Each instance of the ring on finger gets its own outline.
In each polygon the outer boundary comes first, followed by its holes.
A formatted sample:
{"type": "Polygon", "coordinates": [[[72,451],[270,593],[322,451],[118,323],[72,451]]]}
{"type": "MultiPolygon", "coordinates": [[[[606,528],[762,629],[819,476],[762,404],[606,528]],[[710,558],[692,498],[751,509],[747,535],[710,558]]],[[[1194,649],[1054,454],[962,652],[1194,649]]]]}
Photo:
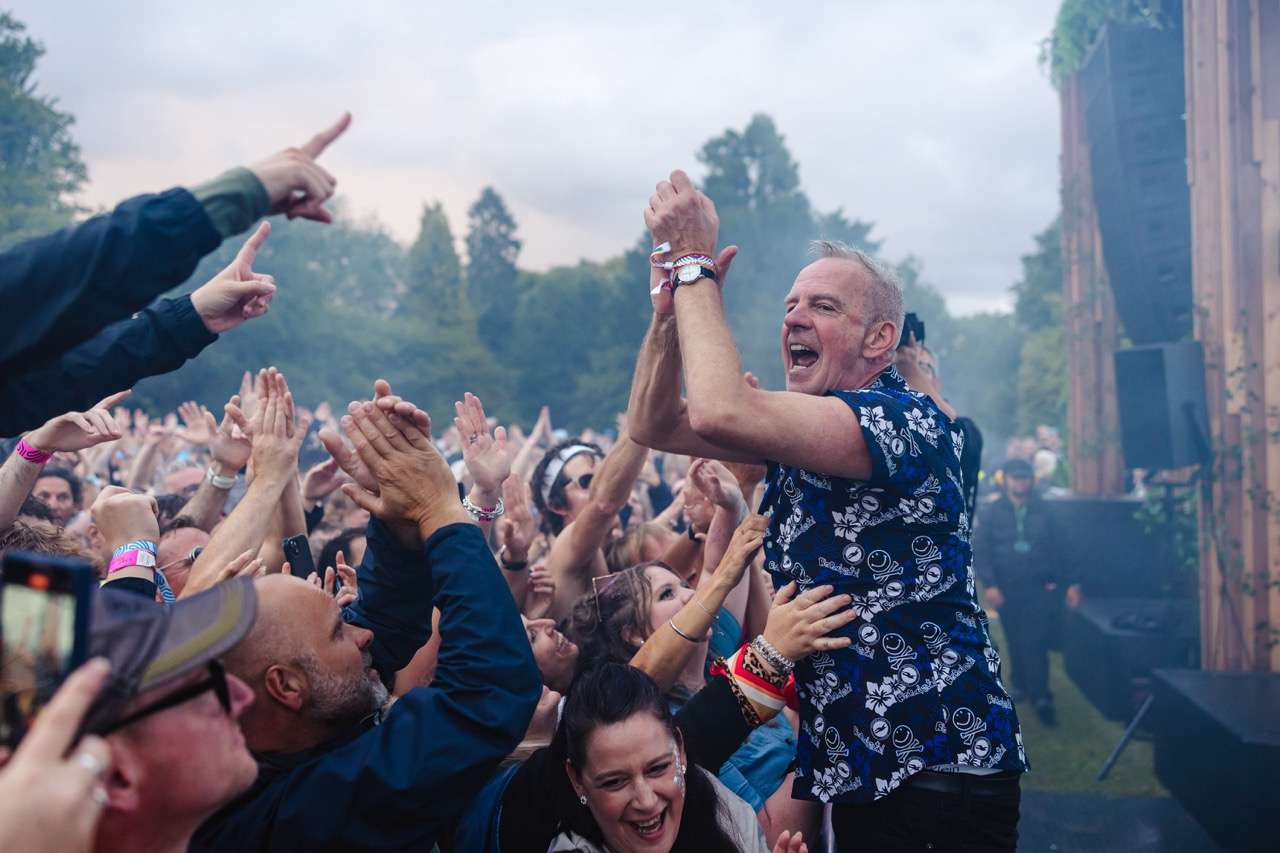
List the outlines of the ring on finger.
{"type": "Polygon", "coordinates": [[[88,752],[80,752],[76,758],[76,764],[86,770],[92,775],[97,776],[103,769],[104,765],[96,756],[88,752]]]}

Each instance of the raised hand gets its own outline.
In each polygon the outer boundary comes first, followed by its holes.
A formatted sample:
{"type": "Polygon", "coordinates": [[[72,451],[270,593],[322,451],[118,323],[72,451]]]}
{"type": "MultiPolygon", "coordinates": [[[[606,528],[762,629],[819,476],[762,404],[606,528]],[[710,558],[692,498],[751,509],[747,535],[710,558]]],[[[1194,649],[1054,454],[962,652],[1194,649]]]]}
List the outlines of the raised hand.
{"type": "Polygon", "coordinates": [[[300,217],[326,223],[333,221],[331,215],[322,204],[332,196],[336,186],[336,178],[315,162],[325,149],[345,131],[351,122],[351,113],[344,113],[334,124],[318,133],[300,147],[285,149],[249,167],[263,184],[270,200],[270,214],[285,213],[289,219],[300,217]]]}
{"type": "Polygon", "coordinates": [[[184,426],[179,433],[179,437],[196,446],[207,448],[217,430],[217,423],[212,414],[204,407],[192,400],[179,404],[178,410],[179,416],[184,426]]]}
{"type": "MultiPolygon", "coordinates": [[[[219,571],[214,581],[215,583],[233,579],[239,577],[263,577],[266,573],[266,564],[261,558],[257,557],[255,550],[247,550],[239,555],[219,571]]],[[[193,589],[189,583],[177,597],[182,598],[201,591],[206,587],[197,587],[193,589]]]]}
{"type": "Polygon", "coordinates": [[[497,521],[497,543],[506,549],[505,555],[515,562],[527,560],[530,546],[537,535],[537,526],[530,507],[531,500],[528,483],[515,477],[508,477],[502,484],[502,494],[505,511],[504,516],[497,521]]]}
{"type": "Polygon", "coordinates": [[[315,503],[325,498],[345,482],[350,479],[339,465],[336,459],[332,457],[310,468],[304,476],[302,484],[302,497],[305,503],[315,503]]]}
{"type": "Polygon", "coordinates": [[[358,597],[358,579],[356,570],[347,564],[343,553],[340,549],[336,554],[335,569],[342,585],[336,596],[337,602],[340,608],[344,607],[354,602],[358,597]]]}
{"type": "Polygon", "coordinates": [[[723,463],[708,459],[698,459],[693,462],[688,475],[698,491],[716,506],[732,511],[737,511],[744,503],[743,496],[732,473],[723,463]]]}
{"type": "Polygon", "coordinates": [[[471,518],[462,507],[455,481],[448,465],[426,436],[417,430],[415,422],[385,411],[373,401],[354,405],[342,420],[342,425],[366,471],[376,484],[376,494],[356,483],[343,485],[342,489],[353,501],[379,519],[392,523],[408,522],[417,526],[421,539],[425,540],[439,528],[452,523],[471,523],[471,518]],[[399,426],[392,420],[393,416],[400,420],[399,426]]]}
{"type": "MultiPolygon", "coordinates": [[[[241,399],[240,395],[233,395],[224,406],[224,417],[218,425],[208,446],[213,459],[222,469],[222,476],[231,476],[245,468],[251,456],[252,450],[252,443],[247,433],[249,422],[240,408],[241,399]]],[[[206,412],[207,421],[212,425],[213,417],[211,413],[206,412]]]]}
{"type": "Polygon", "coordinates": [[[482,403],[479,398],[467,391],[463,400],[455,403],[456,416],[453,423],[462,438],[462,448],[465,464],[474,481],[476,488],[483,492],[496,494],[510,473],[513,454],[508,448],[506,429],[500,425],[491,435],[482,403]]]}
{"type": "Polygon", "coordinates": [[[77,451],[118,439],[124,434],[124,424],[119,424],[111,413],[111,408],[127,397],[132,391],[126,390],[112,395],[100,401],[86,412],[70,412],[55,417],[25,436],[27,443],[33,447],[44,452],[77,451]]]}
{"type": "Polygon", "coordinates": [[[541,561],[530,570],[526,592],[525,603],[523,613],[529,621],[549,617],[554,600],[556,585],[553,575],[546,566],[545,561],[541,561]]]}
{"type": "Polygon", "coordinates": [[[769,519],[762,515],[754,514],[748,516],[735,530],[728,547],[713,576],[717,582],[725,583],[729,589],[736,587],[762,546],[769,519]]]}
{"type": "Polygon", "coordinates": [[[270,233],[270,224],[264,221],[245,243],[233,261],[212,279],[191,294],[192,303],[210,333],[219,334],[229,330],[248,320],[265,314],[276,289],[273,276],[254,273],[252,267],[258,251],[270,233]]]}
{"type": "Polygon", "coordinates": [[[830,637],[832,632],[852,622],[858,616],[850,606],[852,599],[848,594],[833,595],[834,587],[829,585],[815,587],[794,598],[797,586],[794,580],[776,593],[768,615],[764,632],[765,639],[787,658],[796,661],[814,652],[846,648],[852,643],[850,637],[830,637]]]}
{"type": "Polygon", "coordinates": [[[258,405],[250,425],[250,435],[252,443],[251,456],[255,478],[285,479],[296,475],[298,452],[309,422],[305,416],[295,423],[293,399],[283,376],[272,367],[259,373],[257,391],[258,405]]]}
{"type": "Polygon", "coordinates": [[[90,508],[90,517],[108,545],[113,548],[130,541],[140,539],[155,542],[159,540],[158,506],[154,496],[135,493],[120,486],[107,486],[101,490],[90,508]]]}
{"type": "MultiPolygon", "coordinates": [[[[394,394],[388,382],[379,378],[374,384],[374,402],[388,417],[394,426],[416,447],[424,450],[428,444],[434,447],[431,441],[431,421],[425,412],[394,394]]],[[[378,491],[377,482],[360,458],[337,431],[327,427],[320,430],[318,437],[322,444],[343,471],[363,489],[374,494],[378,491]]],[[[361,401],[354,401],[348,405],[348,414],[352,414],[361,405],[361,401]]]]}

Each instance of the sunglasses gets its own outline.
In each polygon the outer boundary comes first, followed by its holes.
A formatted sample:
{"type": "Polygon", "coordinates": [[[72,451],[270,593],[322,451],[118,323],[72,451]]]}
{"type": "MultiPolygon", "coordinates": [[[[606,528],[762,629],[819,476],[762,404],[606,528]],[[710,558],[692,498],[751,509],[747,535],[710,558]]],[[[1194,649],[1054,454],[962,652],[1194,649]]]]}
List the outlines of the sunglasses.
{"type": "Polygon", "coordinates": [[[142,708],[114,723],[102,732],[104,736],[149,716],[185,703],[202,695],[211,689],[215,694],[224,712],[230,716],[232,705],[225,670],[220,662],[215,660],[208,663],[209,678],[185,687],[142,708]]]}
{"type": "Polygon", "coordinates": [[[594,475],[592,472],[588,472],[581,475],[575,479],[566,478],[566,484],[575,483],[583,490],[588,490],[593,480],[594,475]]]}
{"type": "Polygon", "coordinates": [[[195,564],[194,563],[203,551],[203,546],[196,546],[185,556],[172,561],[161,566],[156,567],[156,571],[163,571],[180,563],[187,562],[189,566],[195,564]]]}

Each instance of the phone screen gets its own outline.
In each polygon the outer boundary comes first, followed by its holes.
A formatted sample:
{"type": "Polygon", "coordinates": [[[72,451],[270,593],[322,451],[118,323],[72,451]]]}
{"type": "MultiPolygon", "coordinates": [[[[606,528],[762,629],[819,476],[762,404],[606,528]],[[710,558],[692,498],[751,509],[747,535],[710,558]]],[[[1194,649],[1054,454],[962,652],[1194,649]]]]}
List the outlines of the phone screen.
{"type": "Polygon", "coordinates": [[[92,569],[86,562],[20,552],[11,552],[4,555],[0,591],[0,742],[13,746],[21,739],[40,710],[49,700],[67,675],[84,661],[87,652],[89,596],[93,581],[92,569]]]}

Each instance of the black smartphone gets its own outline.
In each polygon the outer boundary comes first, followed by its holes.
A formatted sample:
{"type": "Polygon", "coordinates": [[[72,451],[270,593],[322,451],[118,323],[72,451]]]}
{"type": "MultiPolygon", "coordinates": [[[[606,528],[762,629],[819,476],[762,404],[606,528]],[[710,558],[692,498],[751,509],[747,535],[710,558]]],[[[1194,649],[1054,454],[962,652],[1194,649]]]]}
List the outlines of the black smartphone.
{"type": "Polygon", "coordinates": [[[308,539],[305,534],[300,534],[284,539],[282,544],[285,558],[290,564],[292,576],[307,579],[316,569],[308,539]]]}
{"type": "Polygon", "coordinates": [[[6,552],[0,570],[0,741],[11,747],[20,741],[41,709],[48,702],[64,679],[88,658],[91,597],[95,579],[92,567],[85,561],[17,551],[6,552]]]}
{"type": "Polygon", "coordinates": [[[898,348],[904,347],[913,336],[917,345],[925,342],[925,323],[913,312],[907,312],[904,318],[902,335],[899,343],[898,348]]]}

